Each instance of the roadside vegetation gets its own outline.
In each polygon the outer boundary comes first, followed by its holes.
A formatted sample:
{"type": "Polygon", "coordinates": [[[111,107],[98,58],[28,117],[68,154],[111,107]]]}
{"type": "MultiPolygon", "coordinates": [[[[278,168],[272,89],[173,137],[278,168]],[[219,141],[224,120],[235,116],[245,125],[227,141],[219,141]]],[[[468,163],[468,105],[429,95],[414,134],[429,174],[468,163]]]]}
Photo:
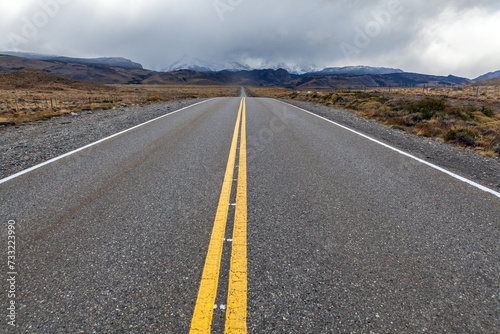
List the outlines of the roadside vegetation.
{"type": "Polygon", "coordinates": [[[63,91],[46,89],[34,90],[0,90],[0,125],[9,125],[52,118],[63,114],[115,109],[129,105],[141,105],[165,101],[218,97],[226,97],[239,96],[239,87],[209,86],[167,86],[145,85],[136,86],[126,85],[119,86],[109,86],[104,90],[89,90],[67,89],[63,91]]]}
{"type": "Polygon", "coordinates": [[[240,88],[231,86],[175,85],[106,85],[74,80],[46,73],[42,71],[24,69],[18,72],[6,73],[0,73],[0,125],[12,125],[25,122],[48,119],[52,117],[70,113],[77,113],[103,109],[116,109],[122,106],[136,104],[140,105],[164,101],[233,96],[239,96],[240,88]]]}
{"type": "Polygon", "coordinates": [[[344,108],[369,119],[373,119],[399,130],[445,142],[464,148],[473,150],[490,157],[500,157],[500,106],[499,102],[493,102],[451,98],[435,96],[431,97],[373,91],[310,91],[302,92],[278,88],[268,88],[256,87],[249,89],[249,93],[253,95],[317,103],[327,106],[344,108]]]}

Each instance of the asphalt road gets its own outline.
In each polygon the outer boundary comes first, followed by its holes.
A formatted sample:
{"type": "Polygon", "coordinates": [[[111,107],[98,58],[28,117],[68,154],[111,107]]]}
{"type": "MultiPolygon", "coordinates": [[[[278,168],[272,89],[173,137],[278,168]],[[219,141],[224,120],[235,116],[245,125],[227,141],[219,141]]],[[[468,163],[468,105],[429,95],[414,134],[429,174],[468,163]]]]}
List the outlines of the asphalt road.
{"type": "MultiPolygon", "coordinates": [[[[2,293],[2,332],[56,333],[133,332],[186,333],[194,329],[194,310],[201,303],[199,293],[211,242],[223,245],[218,268],[218,282],[211,325],[213,333],[223,333],[230,303],[246,302],[244,323],[250,333],[403,333],[437,332],[500,333],[500,201],[499,197],[331,123],[276,100],[251,98],[217,98],[195,105],[119,135],[0,184],[0,212],[3,255],[8,253],[8,224],[15,225],[15,275],[8,274],[6,254],[1,277],[15,277],[15,298],[2,293]],[[243,196],[246,202],[246,235],[238,240],[246,246],[245,279],[232,279],[234,231],[243,196]],[[233,165],[224,240],[215,238],[214,220],[224,210],[223,189],[233,150],[233,165]],[[232,301],[229,281],[247,284],[232,301]],[[15,327],[8,324],[8,305],[15,300],[15,327]],[[246,149],[243,144],[239,121],[246,121],[246,149]],[[240,171],[244,162],[246,173],[240,171]]],[[[4,278],[2,290],[13,289],[4,278]]]]}

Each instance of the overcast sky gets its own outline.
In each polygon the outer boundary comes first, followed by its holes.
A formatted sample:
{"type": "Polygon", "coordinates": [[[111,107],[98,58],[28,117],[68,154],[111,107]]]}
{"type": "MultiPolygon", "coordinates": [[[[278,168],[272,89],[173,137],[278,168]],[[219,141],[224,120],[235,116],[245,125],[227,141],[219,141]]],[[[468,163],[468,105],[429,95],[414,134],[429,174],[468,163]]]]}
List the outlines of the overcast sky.
{"type": "Polygon", "coordinates": [[[183,58],[197,58],[212,61],[236,61],[255,66],[280,64],[317,67],[359,65],[394,67],[413,72],[444,75],[452,74],[472,78],[491,71],[500,70],[500,0],[450,0],[428,1],[402,0],[172,0],[1,0],[0,5],[0,50],[22,51],[80,57],[121,56],[140,63],[147,68],[160,70],[183,58]]]}

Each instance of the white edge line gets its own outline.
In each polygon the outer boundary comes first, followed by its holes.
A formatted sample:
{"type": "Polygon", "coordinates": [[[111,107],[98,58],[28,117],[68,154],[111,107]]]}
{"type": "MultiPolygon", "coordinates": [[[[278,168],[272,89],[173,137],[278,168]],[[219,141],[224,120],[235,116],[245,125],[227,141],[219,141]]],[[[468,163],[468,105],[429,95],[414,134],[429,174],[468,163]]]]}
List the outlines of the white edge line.
{"type": "Polygon", "coordinates": [[[0,180],[0,185],[20,176],[47,165],[59,160],[96,145],[110,139],[140,127],[147,124],[158,120],[167,116],[169,116],[184,110],[195,106],[204,103],[217,99],[218,98],[214,98],[207,100],[203,101],[193,104],[172,112],[153,119],[132,127],[117,133],[77,149],[59,156],[51,159],[39,164],[17,173],[0,180]]]}
{"type": "Polygon", "coordinates": [[[344,129],[356,134],[369,140],[385,147],[396,152],[419,162],[455,178],[459,180],[491,194],[500,198],[500,193],[454,173],[410,154],[373,138],[350,128],[340,124],[301,108],[285,102],[278,100],[277,101],[285,104],[312,115],[324,120],[344,129]]]}

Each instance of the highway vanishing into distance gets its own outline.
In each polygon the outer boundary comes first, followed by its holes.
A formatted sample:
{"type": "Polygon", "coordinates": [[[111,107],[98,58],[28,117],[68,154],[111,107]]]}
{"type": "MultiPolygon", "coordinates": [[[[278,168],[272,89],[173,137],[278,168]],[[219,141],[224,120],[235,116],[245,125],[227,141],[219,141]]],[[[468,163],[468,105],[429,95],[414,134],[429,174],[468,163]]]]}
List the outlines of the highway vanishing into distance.
{"type": "Polygon", "coordinates": [[[0,181],[0,215],[2,223],[2,332],[37,333],[220,333],[224,332],[283,333],[496,333],[500,332],[500,194],[443,171],[355,132],[277,100],[247,97],[210,99],[116,135],[11,178],[0,181]],[[7,250],[13,258],[8,268],[7,250]],[[16,247],[7,249],[13,239],[16,247]],[[14,301],[14,312],[7,310],[14,301]]]}

